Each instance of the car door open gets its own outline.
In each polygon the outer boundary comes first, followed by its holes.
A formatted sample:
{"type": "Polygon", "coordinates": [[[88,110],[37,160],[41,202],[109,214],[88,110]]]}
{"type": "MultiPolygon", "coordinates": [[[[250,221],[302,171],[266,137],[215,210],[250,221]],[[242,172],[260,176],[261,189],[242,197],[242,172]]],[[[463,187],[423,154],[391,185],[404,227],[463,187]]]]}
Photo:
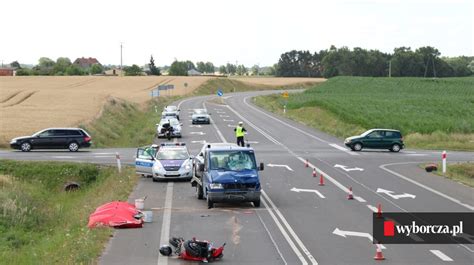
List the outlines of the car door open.
{"type": "Polygon", "coordinates": [[[153,148],[149,147],[143,147],[137,149],[136,157],[135,162],[136,170],[136,174],[140,174],[149,177],[153,176],[152,175],[152,169],[155,161],[153,148]]]}

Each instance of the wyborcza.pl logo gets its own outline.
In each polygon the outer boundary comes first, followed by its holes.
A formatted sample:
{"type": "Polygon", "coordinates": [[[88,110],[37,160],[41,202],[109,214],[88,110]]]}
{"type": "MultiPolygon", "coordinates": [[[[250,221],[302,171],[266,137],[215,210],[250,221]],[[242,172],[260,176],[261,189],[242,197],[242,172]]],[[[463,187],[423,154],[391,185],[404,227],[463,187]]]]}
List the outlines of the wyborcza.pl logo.
{"type": "Polygon", "coordinates": [[[474,213],[383,213],[382,215],[375,213],[373,215],[373,227],[374,243],[393,244],[474,244],[474,213]]]}

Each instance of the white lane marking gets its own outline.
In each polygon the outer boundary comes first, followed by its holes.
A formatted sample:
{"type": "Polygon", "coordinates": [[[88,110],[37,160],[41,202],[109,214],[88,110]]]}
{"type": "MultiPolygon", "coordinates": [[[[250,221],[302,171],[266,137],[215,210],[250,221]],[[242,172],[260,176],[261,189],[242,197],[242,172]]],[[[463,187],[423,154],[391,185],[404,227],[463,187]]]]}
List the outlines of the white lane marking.
{"type": "Polygon", "coordinates": [[[189,132],[189,134],[198,135],[204,135],[207,133],[201,132],[189,132]]]}
{"type": "MultiPolygon", "coordinates": [[[[256,211],[256,214],[260,221],[266,231],[272,242],[280,257],[285,265],[287,265],[288,264],[284,257],[270,232],[260,215],[258,211],[256,211]]],[[[262,201],[264,205],[266,205],[265,201],[262,201]]],[[[268,208],[267,211],[269,211],[268,208]]]]}
{"type": "Polygon", "coordinates": [[[449,196],[432,188],[420,183],[405,176],[396,172],[386,168],[388,166],[400,164],[405,164],[403,163],[393,163],[389,164],[385,164],[378,167],[396,176],[412,183],[418,186],[434,193],[453,202],[466,208],[472,211],[474,211],[474,207],[468,204],[463,203],[459,200],[449,196]]]}
{"type": "Polygon", "coordinates": [[[290,171],[294,171],[292,168],[287,165],[283,165],[271,164],[267,164],[268,167],[284,167],[288,169],[290,171]]]}
{"type": "MultiPolygon", "coordinates": [[[[210,121],[217,133],[222,142],[227,143],[227,142],[220,130],[219,130],[217,126],[213,120],[212,117],[209,117],[210,121]]],[[[203,101],[203,106],[206,110],[207,109],[204,102],[203,101]]]]}
{"type": "Polygon", "coordinates": [[[52,158],[65,159],[72,159],[75,157],[71,156],[52,156],[52,158]]]}
{"type": "Polygon", "coordinates": [[[349,168],[346,166],[337,164],[333,166],[336,168],[340,168],[346,171],[346,172],[355,171],[365,171],[363,170],[365,169],[356,167],[354,168],[349,168]]]}
{"type": "Polygon", "coordinates": [[[114,155],[114,153],[92,153],[95,155],[114,155]]]}
{"type": "Polygon", "coordinates": [[[294,187],[290,190],[298,193],[301,192],[308,192],[317,194],[319,197],[324,199],[325,197],[325,196],[321,194],[318,190],[310,189],[301,189],[294,187]]]}
{"type": "Polygon", "coordinates": [[[270,204],[272,208],[276,213],[282,221],[285,226],[296,242],[303,251],[308,258],[312,264],[318,264],[314,257],[312,255],[297,235],[284,217],[279,210],[271,200],[264,190],[262,190],[261,193],[270,204]]]}
{"type": "Polygon", "coordinates": [[[351,151],[346,148],[340,146],[334,143],[333,143],[329,144],[329,145],[337,149],[345,152],[351,155],[360,155],[351,151]]]}
{"type": "MultiPolygon", "coordinates": [[[[343,191],[343,192],[348,193],[349,191],[349,189],[347,188],[339,182],[312,164],[313,163],[308,162],[308,165],[312,168],[316,169],[320,174],[323,174],[324,178],[328,180],[343,191]]],[[[298,159],[304,163],[306,163],[306,160],[301,157],[297,157],[298,159]]]]}
{"type": "Polygon", "coordinates": [[[357,196],[354,196],[354,198],[358,201],[362,203],[365,203],[367,201],[361,197],[357,196]]]}
{"type": "Polygon", "coordinates": [[[269,207],[265,200],[262,200],[262,202],[265,207],[272,218],[276,224],[282,234],[296,255],[300,260],[302,264],[306,265],[308,264],[304,257],[286,231],[283,227],[282,225],[273,212],[272,208],[269,207]]]}
{"type": "Polygon", "coordinates": [[[439,250],[430,250],[430,252],[431,252],[443,261],[452,261],[454,260],[439,250]]]}
{"type": "MultiPolygon", "coordinates": [[[[337,228],[331,233],[338,235],[342,237],[347,238],[347,236],[351,236],[362,237],[368,238],[372,243],[373,241],[373,236],[369,233],[362,232],[348,231],[341,230],[337,228]]],[[[377,245],[382,249],[386,249],[386,247],[381,244],[375,244],[377,245]]]]}
{"type": "Polygon", "coordinates": [[[416,197],[416,195],[405,193],[397,195],[393,195],[394,191],[386,190],[385,189],[377,188],[376,192],[378,193],[382,193],[387,195],[393,198],[394,199],[406,198],[410,198],[415,199],[416,197]]]}
{"type": "Polygon", "coordinates": [[[224,122],[234,122],[234,120],[233,119],[227,120],[228,119],[223,119],[224,122]]]}
{"type": "Polygon", "coordinates": [[[378,212],[378,208],[374,206],[370,205],[367,205],[368,208],[372,211],[376,213],[378,212]]]}
{"type": "Polygon", "coordinates": [[[201,125],[189,125],[189,127],[197,128],[201,128],[203,126],[201,125]]]}
{"type": "Polygon", "coordinates": [[[191,143],[195,143],[204,144],[206,143],[206,140],[198,140],[196,141],[191,141],[191,143]]]}
{"type": "Polygon", "coordinates": [[[228,115],[218,115],[223,118],[227,118],[231,116],[228,115]]]}
{"type": "Polygon", "coordinates": [[[246,143],[251,144],[257,144],[260,142],[256,141],[246,141],[246,143]]]}
{"type": "Polygon", "coordinates": [[[217,111],[218,114],[225,114],[225,112],[221,111],[217,111]]]}
{"type": "MultiPolygon", "coordinates": [[[[173,190],[173,182],[168,182],[167,188],[166,191],[165,204],[165,208],[163,214],[163,220],[162,224],[160,242],[160,246],[163,245],[167,245],[169,240],[170,225],[171,215],[172,200],[173,190]]],[[[167,265],[168,263],[168,258],[167,256],[159,255],[158,259],[157,264],[162,265],[162,264],[167,265]]]]}

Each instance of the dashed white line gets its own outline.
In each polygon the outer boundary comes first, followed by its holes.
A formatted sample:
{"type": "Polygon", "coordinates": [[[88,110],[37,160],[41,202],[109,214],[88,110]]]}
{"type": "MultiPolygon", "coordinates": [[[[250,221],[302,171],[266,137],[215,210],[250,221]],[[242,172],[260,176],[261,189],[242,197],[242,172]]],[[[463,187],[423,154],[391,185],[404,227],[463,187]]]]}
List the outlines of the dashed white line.
{"type": "Polygon", "coordinates": [[[356,156],[360,154],[358,154],[353,152],[345,148],[334,143],[333,143],[329,144],[329,145],[337,149],[347,153],[351,155],[356,156]]]}
{"type": "Polygon", "coordinates": [[[431,252],[443,261],[452,261],[454,260],[439,250],[430,250],[430,252],[431,252]]]}
{"type": "Polygon", "coordinates": [[[354,196],[354,198],[358,201],[362,203],[365,203],[367,201],[361,197],[357,196],[354,196]]]}

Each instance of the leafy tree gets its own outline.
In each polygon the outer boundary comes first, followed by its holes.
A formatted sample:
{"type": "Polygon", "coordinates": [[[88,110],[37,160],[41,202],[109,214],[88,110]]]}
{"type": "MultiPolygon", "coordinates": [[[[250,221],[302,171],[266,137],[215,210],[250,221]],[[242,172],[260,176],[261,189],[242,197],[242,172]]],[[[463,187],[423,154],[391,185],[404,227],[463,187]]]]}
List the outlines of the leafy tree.
{"type": "Polygon", "coordinates": [[[226,71],[228,74],[235,75],[237,68],[235,65],[228,63],[227,63],[226,67],[226,71]]]}
{"type": "Polygon", "coordinates": [[[134,64],[131,66],[124,67],[124,71],[126,76],[138,76],[142,75],[142,70],[138,65],[134,64]]]}
{"type": "Polygon", "coordinates": [[[196,68],[193,62],[192,62],[188,60],[186,61],[185,62],[187,71],[188,70],[196,69],[196,68]]]}
{"type": "Polygon", "coordinates": [[[219,70],[220,74],[224,74],[223,75],[227,74],[227,71],[226,66],[223,65],[219,67],[219,70]]]}
{"type": "Polygon", "coordinates": [[[459,76],[459,77],[472,75],[474,70],[469,67],[470,63],[474,64],[473,62],[471,62],[470,58],[465,56],[461,56],[459,57],[447,58],[443,58],[443,61],[447,62],[452,69],[453,71],[453,75],[455,76],[459,76]]]}
{"type": "Polygon", "coordinates": [[[205,63],[203,62],[198,62],[196,63],[197,69],[198,71],[202,73],[206,73],[207,72],[207,68],[205,63]]]}
{"type": "Polygon", "coordinates": [[[247,74],[247,70],[245,66],[243,65],[238,65],[237,67],[236,74],[242,76],[247,74]]]}
{"type": "Polygon", "coordinates": [[[150,75],[153,75],[157,76],[161,75],[160,71],[155,65],[153,56],[151,56],[149,66],[150,71],[150,75]]]}
{"type": "Polygon", "coordinates": [[[59,72],[64,73],[65,73],[67,68],[72,64],[69,58],[65,57],[60,57],[58,58],[57,58],[56,62],[54,65],[53,70],[55,74],[59,72]]]}
{"type": "Polygon", "coordinates": [[[254,65],[251,69],[252,76],[253,75],[259,75],[260,69],[258,65],[254,65]]]}
{"type": "Polygon", "coordinates": [[[54,61],[49,58],[45,57],[41,57],[39,60],[39,67],[44,68],[53,67],[55,63],[54,61]]]}
{"type": "Polygon", "coordinates": [[[75,76],[80,75],[84,75],[85,73],[79,66],[71,64],[71,65],[67,67],[65,73],[68,75],[75,76]]]}
{"type": "Polygon", "coordinates": [[[215,71],[215,65],[214,67],[213,63],[209,62],[206,62],[205,67],[206,65],[205,69],[206,68],[205,72],[208,73],[214,73],[215,71]]]}
{"type": "Polygon", "coordinates": [[[18,61],[14,61],[10,63],[10,67],[18,69],[21,69],[21,67],[18,61]]]}
{"type": "Polygon", "coordinates": [[[169,75],[176,76],[186,76],[188,75],[187,70],[188,72],[188,66],[189,66],[187,62],[175,61],[174,61],[170,67],[169,70],[169,75]]]}
{"type": "Polygon", "coordinates": [[[91,66],[90,73],[94,75],[95,74],[99,74],[103,73],[104,69],[103,71],[103,67],[99,64],[94,64],[91,66]]]}

